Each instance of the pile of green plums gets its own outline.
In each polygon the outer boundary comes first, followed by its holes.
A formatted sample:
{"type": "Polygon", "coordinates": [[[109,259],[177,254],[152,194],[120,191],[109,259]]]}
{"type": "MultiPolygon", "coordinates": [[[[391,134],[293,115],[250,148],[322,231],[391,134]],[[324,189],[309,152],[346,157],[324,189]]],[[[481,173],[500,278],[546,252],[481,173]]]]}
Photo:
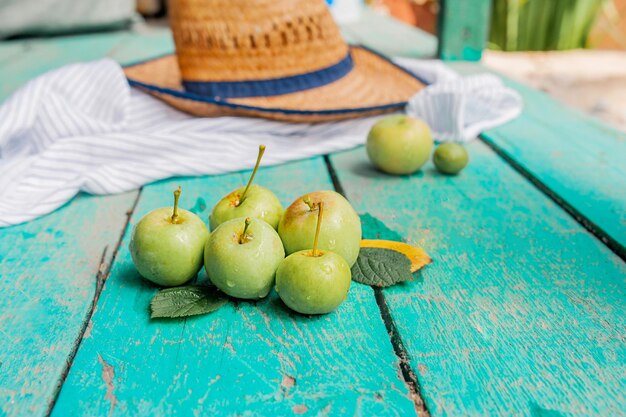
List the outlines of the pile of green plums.
{"type": "Polygon", "coordinates": [[[178,208],[179,188],[175,193],[174,208],[158,208],[145,215],[133,229],[130,244],[131,255],[138,272],[147,279],[162,286],[179,286],[194,278],[204,264],[209,280],[224,293],[236,298],[255,300],[267,296],[274,286],[281,299],[291,309],[304,314],[324,314],[335,310],[347,297],[351,281],[351,268],[358,256],[361,239],[361,225],[359,216],[344,197],[333,191],[315,191],[299,197],[285,211],[277,198],[269,189],[251,184],[264,150],[261,146],[257,164],[246,187],[237,188],[217,203],[210,215],[211,234],[202,220],[191,212],[178,208]]]}
{"type": "MultiPolygon", "coordinates": [[[[434,144],[432,133],[427,123],[422,120],[405,115],[391,115],[383,118],[373,125],[367,137],[366,146],[367,155],[372,163],[380,170],[386,173],[396,175],[407,175],[418,171],[430,157],[434,144]]],[[[460,143],[445,143],[438,146],[433,155],[433,162],[438,171],[447,175],[456,175],[467,165],[469,158],[467,151],[460,143]]]]}

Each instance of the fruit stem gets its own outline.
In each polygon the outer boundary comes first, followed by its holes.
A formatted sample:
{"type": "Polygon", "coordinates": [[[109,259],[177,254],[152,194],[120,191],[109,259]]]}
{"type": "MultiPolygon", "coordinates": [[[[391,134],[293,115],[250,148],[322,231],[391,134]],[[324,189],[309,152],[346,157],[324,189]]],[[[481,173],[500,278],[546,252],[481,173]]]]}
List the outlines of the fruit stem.
{"type": "Polygon", "coordinates": [[[246,234],[248,228],[251,222],[251,220],[249,217],[245,219],[245,225],[242,233],[240,236],[239,240],[239,244],[241,244],[245,243],[247,235],[246,234]]]}
{"type": "Polygon", "coordinates": [[[303,202],[309,206],[310,211],[313,211],[317,206],[317,204],[316,203],[312,203],[310,197],[307,195],[303,197],[303,202]]]}
{"type": "Polygon", "coordinates": [[[179,218],[178,212],[178,208],[179,198],[182,191],[182,190],[181,186],[177,186],[179,187],[174,191],[174,202],[173,213],[171,217],[171,222],[175,224],[176,223],[178,222],[178,216],[179,218]]]}
{"type": "Polygon", "coordinates": [[[316,232],[313,246],[313,250],[312,253],[314,257],[317,256],[317,248],[319,236],[321,228],[321,225],[323,213],[323,202],[316,203],[319,208],[318,218],[317,223],[316,232]]]}
{"type": "Polygon", "coordinates": [[[250,177],[246,187],[242,195],[239,199],[236,205],[237,206],[239,206],[244,200],[251,185],[259,167],[262,158],[266,148],[266,146],[262,144],[259,147],[259,149],[257,159],[254,169],[250,177]]]}

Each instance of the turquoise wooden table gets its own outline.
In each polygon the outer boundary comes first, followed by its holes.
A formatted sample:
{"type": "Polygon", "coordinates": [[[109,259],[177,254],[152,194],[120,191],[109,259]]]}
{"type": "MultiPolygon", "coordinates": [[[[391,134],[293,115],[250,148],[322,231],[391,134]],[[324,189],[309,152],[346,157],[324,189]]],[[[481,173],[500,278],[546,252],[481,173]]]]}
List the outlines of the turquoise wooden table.
{"type": "MultiPolygon", "coordinates": [[[[157,289],[140,278],[133,267],[127,246],[132,225],[149,210],[167,204],[174,185],[183,185],[182,206],[205,218],[219,198],[244,182],[249,172],[157,182],[131,193],[101,197],[81,195],[55,213],[25,224],[0,230],[0,416],[139,416],[174,415],[283,416],[510,415],[535,416],[626,416],[626,212],[626,136],[550,99],[544,94],[507,80],[525,98],[525,111],[517,120],[487,132],[469,146],[472,162],[459,178],[442,177],[428,164],[422,172],[408,177],[384,177],[369,166],[363,148],[259,170],[258,183],[271,187],[285,205],[305,191],[333,188],[345,194],[358,212],[379,220],[365,223],[364,236],[399,238],[424,248],[434,259],[416,281],[382,290],[354,283],[347,301],[335,314],[309,318],[288,313],[273,294],[263,302],[231,304],[210,315],[175,322],[148,320],[147,304],[157,289]]],[[[0,96],[1,100],[34,76],[67,63],[109,56],[125,64],[173,50],[168,30],[138,28],[131,31],[45,39],[13,41],[0,44],[0,96]]],[[[435,54],[435,40],[410,28],[367,15],[362,23],[343,28],[347,37],[387,53],[417,57],[435,54]]],[[[452,64],[462,74],[486,70],[477,64],[452,64]]]]}

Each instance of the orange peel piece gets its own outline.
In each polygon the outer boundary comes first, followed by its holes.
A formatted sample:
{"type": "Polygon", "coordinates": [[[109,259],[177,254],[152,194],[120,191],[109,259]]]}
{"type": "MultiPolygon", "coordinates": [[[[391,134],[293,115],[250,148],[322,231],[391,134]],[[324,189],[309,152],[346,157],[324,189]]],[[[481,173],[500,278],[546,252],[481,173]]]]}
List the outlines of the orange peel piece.
{"type": "Polygon", "coordinates": [[[403,242],[384,240],[375,240],[365,239],[361,241],[361,247],[390,249],[403,254],[411,261],[411,272],[415,272],[432,262],[432,260],[424,250],[407,244],[403,242]]]}

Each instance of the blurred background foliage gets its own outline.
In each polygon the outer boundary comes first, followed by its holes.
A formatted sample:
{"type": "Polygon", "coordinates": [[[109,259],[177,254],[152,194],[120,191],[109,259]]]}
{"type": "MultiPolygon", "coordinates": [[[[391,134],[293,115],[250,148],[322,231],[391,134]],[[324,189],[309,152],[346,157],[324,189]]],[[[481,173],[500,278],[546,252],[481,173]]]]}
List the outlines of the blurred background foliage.
{"type": "MultiPolygon", "coordinates": [[[[618,49],[626,50],[626,0],[492,0],[492,10],[488,48],[493,50],[508,51],[535,51],[564,50],[581,48],[618,49]]],[[[380,12],[394,17],[428,32],[436,34],[437,15],[439,11],[439,0],[362,0],[369,6],[380,12]]],[[[138,11],[145,16],[163,16],[165,12],[165,0],[136,0],[138,11]]]]}
{"type": "Polygon", "coordinates": [[[493,0],[489,41],[489,48],[505,51],[537,51],[574,49],[586,47],[588,38],[602,5],[612,3],[604,0],[493,0]]]}
{"type": "MultiPolygon", "coordinates": [[[[488,47],[495,50],[510,51],[534,51],[563,50],[581,48],[626,49],[626,0],[492,0],[492,11],[489,41],[488,47]]],[[[365,0],[371,7],[432,33],[436,33],[436,18],[439,8],[439,0],[365,0]]]]}

